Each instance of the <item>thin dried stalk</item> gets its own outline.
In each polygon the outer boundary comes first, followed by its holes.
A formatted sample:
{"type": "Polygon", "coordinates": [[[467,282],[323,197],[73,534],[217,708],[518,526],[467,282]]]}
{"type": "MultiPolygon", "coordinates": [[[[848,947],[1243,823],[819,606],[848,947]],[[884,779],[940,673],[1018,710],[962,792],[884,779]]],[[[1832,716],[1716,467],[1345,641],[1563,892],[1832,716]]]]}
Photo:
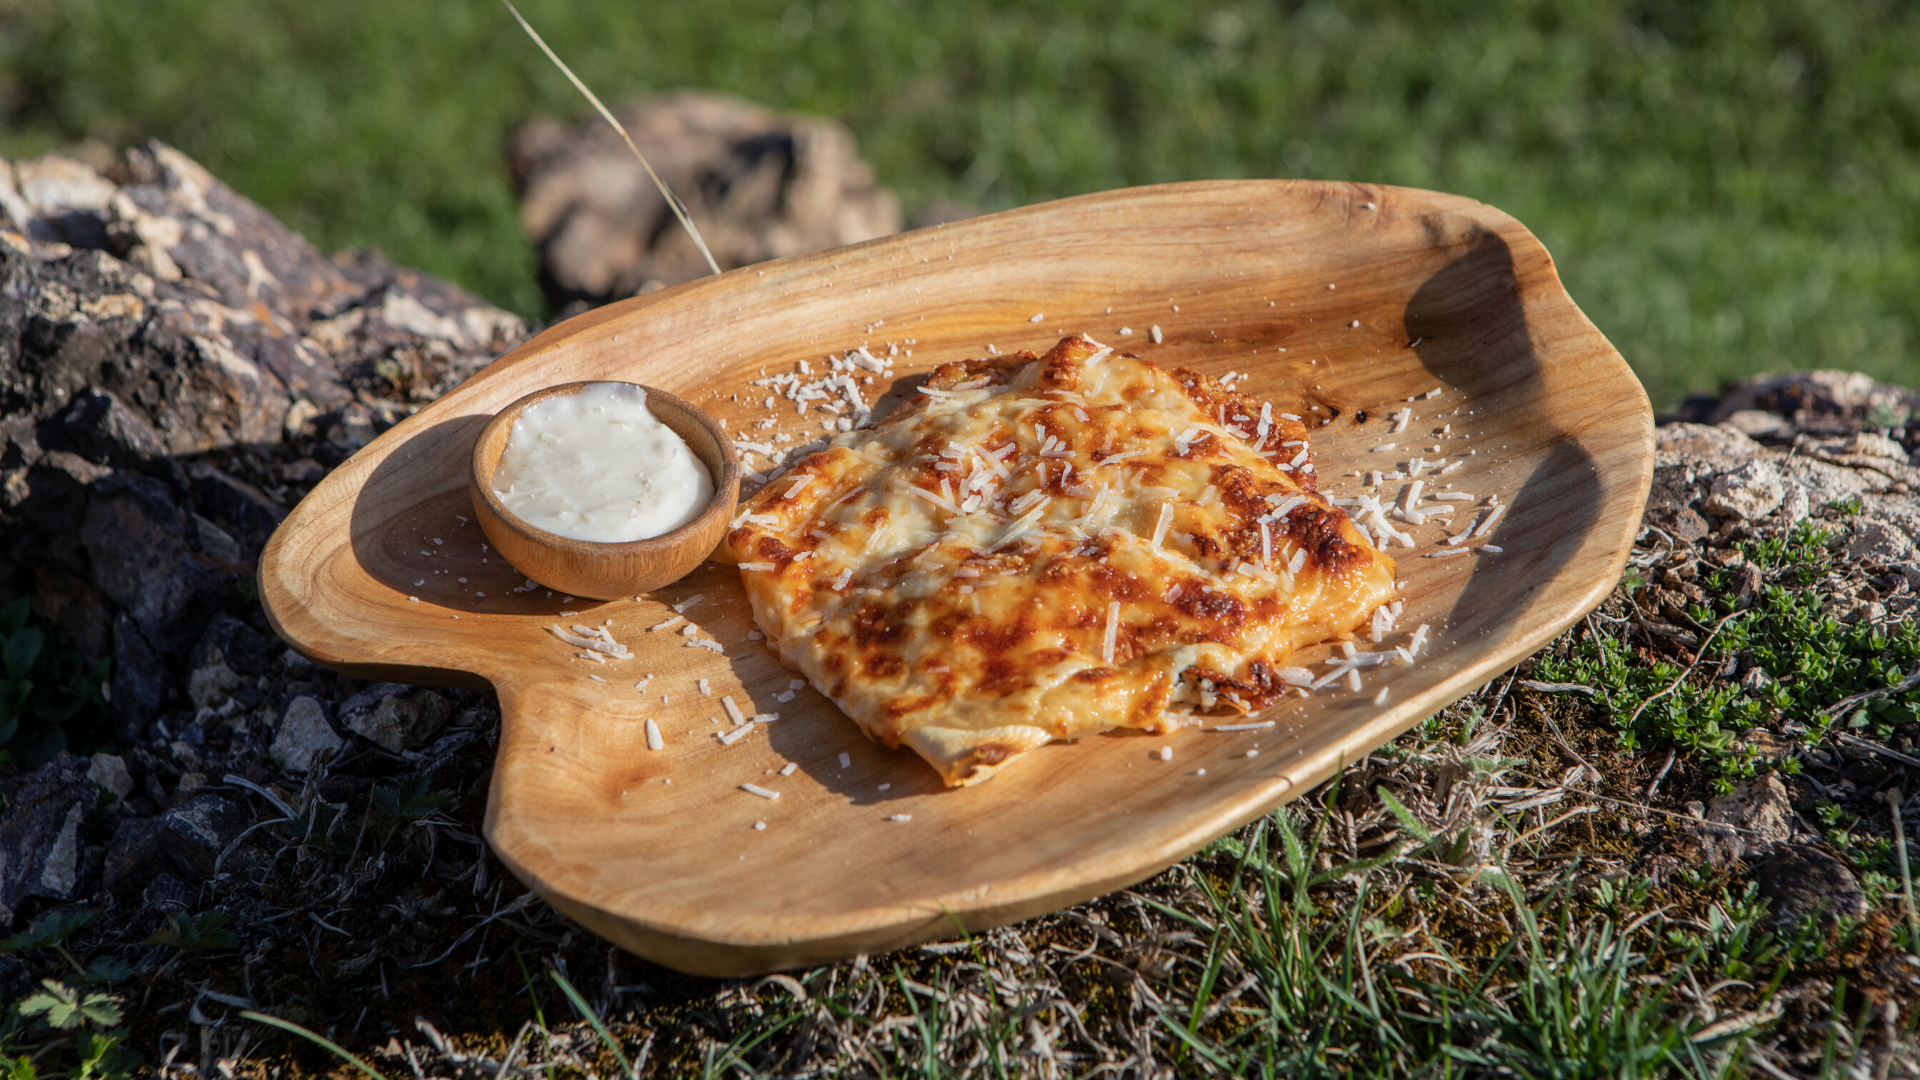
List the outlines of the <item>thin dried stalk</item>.
{"type": "Polygon", "coordinates": [[[553,51],[509,0],[501,0],[522,28],[622,138],[665,198],[680,224],[685,228],[714,275],[719,275],[721,271],[703,238],[687,213],[682,203],[652,167],[623,126],[599,99],[553,51]]]}

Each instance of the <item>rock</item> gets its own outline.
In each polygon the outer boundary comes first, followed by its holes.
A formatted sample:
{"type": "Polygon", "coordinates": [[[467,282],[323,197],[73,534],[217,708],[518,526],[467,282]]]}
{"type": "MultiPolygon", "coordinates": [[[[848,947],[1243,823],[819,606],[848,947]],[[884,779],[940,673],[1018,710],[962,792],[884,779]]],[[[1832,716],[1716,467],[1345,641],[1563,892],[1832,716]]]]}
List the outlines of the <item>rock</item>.
{"type": "Polygon", "coordinates": [[[44,564],[34,569],[33,612],[51,623],[59,634],[80,648],[90,662],[111,654],[113,617],[111,605],[103,594],[84,578],[63,567],[44,564]]]}
{"type": "Polygon", "coordinates": [[[1868,910],[1866,899],[1851,871],[1841,862],[1828,854],[1803,845],[1783,845],[1756,870],[1760,896],[1770,902],[1771,920],[1776,927],[1789,927],[1810,916],[1817,916],[1823,925],[1831,925],[1837,916],[1864,917],[1868,910]]]}
{"type": "Polygon", "coordinates": [[[86,776],[101,788],[112,793],[120,801],[126,800],[134,790],[133,779],[122,758],[115,755],[99,753],[93,755],[86,776]]]}
{"type": "MultiPolygon", "coordinates": [[[[1694,820],[1680,825],[1677,835],[1680,851],[1716,868],[1726,869],[1738,859],[1764,857],[1794,835],[1794,815],[1786,788],[1777,775],[1771,773],[1737,786],[1728,794],[1715,797],[1710,804],[1687,803],[1687,812],[1694,820]]],[[[1763,732],[1747,744],[1766,753],[1767,737],[1763,732]]]]}
{"type": "Polygon", "coordinates": [[[1729,415],[1719,425],[1756,439],[1763,437],[1791,432],[1794,428],[1791,422],[1770,412],[1744,408],[1729,415]]]}
{"type": "MultiPolygon", "coordinates": [[[[686,90],[622,106],[614,111],[660,176],[686,204],[722,269],[889,235],[902,227],[895,196],[876,183],[846,127],[829,119],[775,112],[734,97],[686,90]]],[[[571,129],[545,119],[521,127],[510,141],[509,164],[521,191],[521,225],[541,251],[543,282],[556,302],[582,301],[593,305],[706,275],[705,262],[627,147],[598,116],[571,129]]]]}
{"type": "Polygon", "coordinates": [[[1810,516],[1812,509],[1812,501],[1806,488],[1798,484],[1789,484],[1779,512],[1789,525],[1796,525],[1810,516]]]}
{"type": "Polygon", "coordinates": [[[1805,490],[1812,509],[1819,510],[1831,504],[1865,496],[1873,487],[1860,471],[1797,456],[1784,459],[1779,466],[1789,483],[1805,490]]]}
{"type": "Polygon", "coordinates": [[[272,476],[281,462],[313,461],[324,418],[354,407],[369,418],[369,439],[527,336],[523,322],[442,281],[394,266],[373,252],[328,258],[170,146],[147,142],[100,171],[68,157],[0,164],[0,476],[0,596],[35,592],[37,605],[61,609],[62,628],[94,658],[114,653],[115,725],[122,737],[138,736],[194,668],[180,662],[218,603],[235,601],[234,587],[285,512],[275,497],[247,480],[272,476]],[[130,616],[138,636],[117,630],[120,615],[130,616]],[[86,603],[42,603],[65,593],[86,603]]]}
{"type": "Polygon", "coordinates": [[[273,741],[271,751],[289,771],[304,772],[311,770],[318,759],[336,752],[344,743],[328,722],[324,705],[316,698],[304,695],[295,698],[288,704],[273,741]]]}
{"type": "Polygon", "coordinates": [[[1779,470],[1772,462],[1755,460],[1738,466],[1715,477],[1705,506],[1708,510],[1746,520],[1754,520],[1764,517],[1780,506],[1787,493],[1779,470]]]}
{"type": "Polygon", "coordinates": [[[241,677],[256,678],[267,671],[270,660],[270,647],[266,639],[244,622],[223,613],[214,616],[196,644],[191,656],[191,663],[194,669],[220,663],[241,677]]]}
{"type": "Polygon", "coordinates": [[[1664,529],[1681,542],[1691,544],[1711,535],[1712,527],[1695,507],[1704,494],[1696,482],[1696,466],[1675,454],[1661,453],[1655,470],[1644,517],[1646,523],[1664,529]]]}
{"type": "Polygon", "coordinates": [[[123,817],[117,823],[106,852],[102,881],[110,889],[125,883],[138,883],[171,865],[160,843],[161,823],[159,818],[141,818],[123,817]]]}
{"type": "Polygon", "coordinates": [[[363,691],[342,705],[339,712],[343,726],[393,753],[426,746],[446,723],[452,712],[452,704],[446,697],[432,690],[408,687],[398,684],[382,683],[363,691]]]}
{"type": "Polygon", "coordinates": [[[194,669],[189,676],[187,688],[189,699],[197,709],[210,709],[224,703],[231,692],[239,687],[240,679],[224,662],[215,662],[194,669]]]}
{"type": "Polygon", "coordinates": [[[128,465],[165,453],[164,440],[145,418],[129,409],[117,396],[105,390],[88,389],[75,398],[70,406],[43,429],[39,440],[46,448],[67,450],[101,465],[128,465]]]}
{"type": "Polygon", "coordinates": [[[196,513],[214,522],[250,549],[262,548],[286,514],[285,509],[259,489],[233,477],[204,461],[195,461],[188,465],[187,471],[191,484],[191,502],[196,513]]]}
{"type": "Polygon", "coordinates": [[[1656,431],[1656,451],[1671,455],[1682,455],[1724,468],[1744,463],[1763,453],[1765,448],[1742,432],[1733,428],[1687,423],[1661,425],[1656,431]]]}
{"type": "Polygon", "coordinates": [[[122,472],[94,484],[80,536],[93,564],[93,578],[110,599],[127,612],[150,644],[178,639],[188,629],[187,641],[193,640],[220,595],[230,588],[235,575],[227,557],[231,552],[231,537],[225,543],[175,503],[167,485],[144,475],[122,472]]]}
{"type": "Polygon", "coordinates": [[[1858,480],[1870,491],[1886,491],[1904,483],[1909,491],[1920,486],[1920,469],[1907,464],[1905,451],[1899,444],[1871,432],[1854,431],[1833,439],[1797,439],[1796,454],[1855,471],[1858,480]]]}
{"type": "Polygon", "coordinates": [[[139,739],[147,724],[160,712],[170,684],[165,668],[132,619],[123,612],[117,616],[114,626],[114,660],[109,703],[115,734],[123,740],[139,739]]]}
{"type": "Polygon", "coordinates": [[[1858,372],[1822,370],[1753,377],[1723,394],[1713,415],[1714,422],[1724,421],[1743,411],[1760,411],[1788,418],[1800,425],[1822,420],[1862,421],[1879,411],[1903,420],[1920,406],[1920,395],[1903,388],[1879,382],[1858,372]]]}
{"type": "Polygon", "coordinates": [[[1905,465],[1909,456],[1905,448],[1895,440],[1875,432],[1862,430],[1854,433],[1841,448],[1848,454],[1869,458],[1877,458],[1905,465]]]}
{"type": "Polygon", "coordinates": [[[192,907],[197,896],[198,890],[171,874],[162,872],[156,876],[143,892],[142,899],[147,907],[160,911],[185,911],[192,907]]]}
{"type": "Polygon", "coordinates": [[[215,794],[202,794],[166,812],[160,819],[159,845],[174,865],[190,880],[199,881],[210,876],[221,853],[250,824],[250,815],[244,806],[215,794]]]}
{"type": "Polygon", "coordinates": [[[1847,538],[1843,550],[1848,559],[1881,563],[1899,563],[1914,553],[1914,542],[1906,531],[1883,522],[1868,522],[1857,529],[1847,538]]]}
{"type": "Polygon", "coordinates": [[[1779,845],[1791,839],[1794,833],[1794,814],[1787,789],[1777,774],[1770,773],[1736,786],[1731,792],[1713,798],[1706,809],[1705,818],[1708,823],[1733,829],[1740,856],[1749,858],[1769,854],[1779,845]]]}
{"type": "Polygon", "coordinates": [[[0,793],[6,798],[6,811],[0,815],[0,926],[12,925],[23,901],[32,896],[61,901],[73,898],[80,874],[81,830],[98,797],[96,784],[81,773],[72,757],[63,751],[41,769],[0,783],[0,793]]]}
{"type": "Polygon", "coordinates": [[[79,246],[102,246],[85,242],[91,239],[105,240],[99,218],[105,213],[116,187],[81,161],[51,154],[38,160],[23,162],[0,173],[0,207],[27,235],[40,240],[62,242],[79,246]]]}

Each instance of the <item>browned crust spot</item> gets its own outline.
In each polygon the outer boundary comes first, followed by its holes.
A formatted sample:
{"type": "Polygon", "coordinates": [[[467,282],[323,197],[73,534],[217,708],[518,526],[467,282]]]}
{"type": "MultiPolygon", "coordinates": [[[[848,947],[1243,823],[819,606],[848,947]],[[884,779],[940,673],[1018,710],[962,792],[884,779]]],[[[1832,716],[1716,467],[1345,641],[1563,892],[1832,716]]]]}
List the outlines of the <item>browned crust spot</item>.
{"type": "Polygon", "coordinates": [[[1246,679],[1237,679],[1209,668],[1195,667],[1188,668],[1183,677],[1194,681],[1207,680],[1213,683],[1215,693],[1233,704],[1236,709],[1247,712],[1256,712],[1278,700],[1288,687],[1278,676],[1277,671],[1263,660],[1257,658],[1249,663],[1249,672],[1246,679]]]}
{"type": "MultiPolygon", "coordinates": [[[[1247,395],[1228,389],[1211,377],[1191,369],[1175,368],[1166,370],[1187,396],[1207,415],[1250,430],[1258,430],[1248,426],[1257,422],[1261,403],[1247,395]],[[1256,419],[1242,423],[1234,419],[1236,413],[1256,419]]],[[[1276,413],[1271,418],[1267,437],[1256,444],[1250,443],[1256,451],[1282,452],[1284,442],[1307,439],[1307,429],[1303,422],[1284,419],[1276,413]]],[[[1291,476],[1304,490],[1315,491],[1318,484],[1314,473],[1297,472],[1291,476]]],[[[1303,465],[1314,461],[1311,454],[1303,465]]]]}

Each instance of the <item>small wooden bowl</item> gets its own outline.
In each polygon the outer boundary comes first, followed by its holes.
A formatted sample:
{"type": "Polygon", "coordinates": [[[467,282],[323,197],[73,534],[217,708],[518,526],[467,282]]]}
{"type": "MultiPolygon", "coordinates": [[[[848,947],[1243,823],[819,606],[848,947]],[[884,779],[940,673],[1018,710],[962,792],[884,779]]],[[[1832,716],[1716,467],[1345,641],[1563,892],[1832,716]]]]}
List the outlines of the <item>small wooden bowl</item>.
{"type": "Polygon", "coordinates": [[[710,415],[671,393],[644,385],[648,407],[659,421],[680,436],[707,467],[715,480],[715,495],[710,505],[689,523],[660,536],[625,542],[594,542],[565,537],[537,527],[518,517],[499,500],[491,481],[516,419],[529,407],[548,398],[579,392],[594,382],[575,382],[549,387],[527,395],[498,412],[479,434],[472,452],[469,485],[476,516],[489,541],[517,571],[547,587],[580,597],[602,600],[645,593],[680,579],[706,559],[722,540],[736,505],[741,475],[737,454],[722,428],[710,415]]]}

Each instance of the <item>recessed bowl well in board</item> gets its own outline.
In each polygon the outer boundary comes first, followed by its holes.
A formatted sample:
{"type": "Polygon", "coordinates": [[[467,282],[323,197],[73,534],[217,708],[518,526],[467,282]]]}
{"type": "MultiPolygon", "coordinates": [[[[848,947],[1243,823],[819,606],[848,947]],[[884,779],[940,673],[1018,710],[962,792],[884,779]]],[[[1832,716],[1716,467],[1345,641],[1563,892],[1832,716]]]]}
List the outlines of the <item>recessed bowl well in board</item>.
{"type": "Polygon", "coordinates": [[[261,559],[262,598],[277,630],[308,657],[365,677],[495,686],[504,714],[485,832],[504,863],[561,910],[623,947],[682,970],[730,977],[869,953],[1027,917],[1137,881],[1309,788],[1537,649],[1608,594],[1638,528],[1652,471],[1652,412],[1632,372],[1562,290],[1548,253],[1517,220],[1471,199],[1417,190],[1341,183],[1240,181],[1179,184],[1090,195],[745,268],[608,306],[553,327],[379,437],[327,477],[287,519],[261,559]],[[818,430],[831,420],[752,384],[859,346],[894,361],[895,378],[860,385],[880,414],[941,361],[1050,346],[1072,329],[1167,365],[1248,374],[1243,390],[1287,412],[1337,417],[1312,435],[1322,490],[1351,495],[1367,470],[1404,468],[1413,455],[1462,463],[1443,482],[1508,504],[1487,552],[1439,558],[1438,528],[1421,529],[1419,549],[1398,548],[1403,632],[1427,623],[1431,645],[1416,667],[1373,667],[1360,694],[1337,685],[1270,710],[1271,730],[1148,737],[1112,735],[1047,746],[982,786],[949,792],[915,755],[870,744],[833,704],[804,686],[783,702],[792,675],[757,640],[736,569],[709,563],[647,598],[565,606],[632,645],[635,659],[595,665],[550,636],[564,596],[530,589],[462,527],[474,436],[503,405],[544,386],[591,378],[636,381],[683,396],[755,442],[764,420],[818,430]],[[720,696],[782,718],[729,746],[715,740],[720,696]],[[669,629],[678,604],[706,647],[669,629]],[[647,750],[646,720],[662,728],[665,749],[647,750]],[[1415,416],[1397,436],[1386,416],[1411,407],[1415,416]],[[745,782],[781,792],[771,801],[741,790],[745,782]]]}

